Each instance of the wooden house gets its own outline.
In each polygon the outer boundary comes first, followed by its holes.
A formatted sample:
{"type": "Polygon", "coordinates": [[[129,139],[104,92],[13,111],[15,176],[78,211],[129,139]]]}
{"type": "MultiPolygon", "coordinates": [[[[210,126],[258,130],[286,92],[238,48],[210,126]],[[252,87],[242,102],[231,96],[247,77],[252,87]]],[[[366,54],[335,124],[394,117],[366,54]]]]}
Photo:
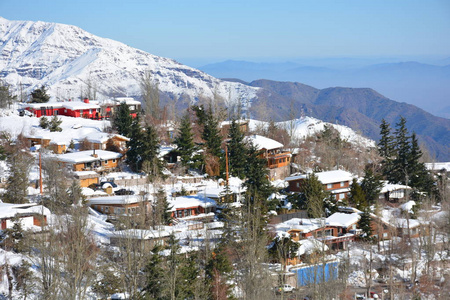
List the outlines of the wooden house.
{"type": "Polygon", "coordinates": [[[171,206],[172,216],[174,219],[191,220],[212,220],[214,217],[216,209],[216,202],[209,198],[199,195],[194,196],[181,196],[169,199],[169,205],[171,206]]]}
{"type": "Polygon", "coordinates": [[[279,179],[286,177],[290,172],[291,156],[291,152],[283,150],[284,145],[272,139],[263,136],[257,135],[252,135],[248,136],[246,140],[254,145],[254,146],[263,153],[259,156],[267,161],[267,167],[269,171],[269,179],[273,181],[279,179]]]}
{"type": "Polygon", "coordinates": [[[149,212],[150,210],[150,203],[148,199],[146,199],[139,195],[114,195],[116,196],[97,197],[88,199],[87,202],[90,207],[95,210],[103,214],[110,216],[111,218],[115,218],[122,215],[133,214],[138,214],[142,213],[142,210],[149,212]]]}
{"type": "Polygon", "coordinates": [[[45,225],[47,221],[47,217],[51,214],[49,210],[43,206],[32,203],[22,204],[0,203],[0,229],[2,230],[13,227],[16,220],[21,222],[23,229],[31,229],[35,226],[39,227],[45,225]]]}
{"type": "MultiPolygon", "coordinates": [[[[314,174],[318,177],[318,180],[323,184],[324,190],[330,192],[336,200],[343,200],[347,198],[350,190],[350,185],[354,176],[350,173],[345,171],[339,170],[335,170],[333,171],[318,172],[314,174]]],[[[285,178],[289,185],[289,191],[294,192],[300,192],[304,181],[308,178],[309,174],[302,174],[298,175],[295,175],[285,178]]]]}
{"type": "Polygon", "coordinates": [[[102,150],[89,150],[63,154],[56,156],[56,159],[65,165],[70,167],[73,171],[92,171],[101,172],[114,170],[118,165],[119,161],[122,156],[122,154],[114,152],[102,150]]]}

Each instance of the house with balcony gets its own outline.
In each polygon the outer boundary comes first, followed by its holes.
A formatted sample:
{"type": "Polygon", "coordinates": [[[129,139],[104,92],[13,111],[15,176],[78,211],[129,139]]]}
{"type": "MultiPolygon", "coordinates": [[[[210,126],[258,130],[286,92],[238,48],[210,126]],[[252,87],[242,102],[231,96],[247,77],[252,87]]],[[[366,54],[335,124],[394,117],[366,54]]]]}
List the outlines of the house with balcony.
{"type": "Polygon", "coordinates": [[[217,205],[215,201],[209,198],[202,195],[198,195],[194,196],[181,196],[168,199],[169,206],[171,206],[172,218],[179,220],[187,220],[191,221],[195,220],[200,221],[210,221],[214,219],[216,208],[217,205]]]}
{"type": "MultiPolygon", "coordinates": [[[[354,175],[348,172],[341,170],[332,170],[334,171],[329,171],[313,173],[318,177],[318,180],[323,184],[324,190],[330,192],[334,198],[338,201],[347,199],[350,188],[351,183],[354,177],[354,175]]],[[[300,174],[298,175],[293,175],[285,178],[289,185],[289,191],[294,192],[301,192],[302,185],[310,174],[300,174]]]]}
{"type": "Polygon", "coordinates": [[[116,196],[97,197],[91,198],[87,200],[87,204],[93,209],[98,212],[106,215],[110,218],[113,219],[123,215],[132,214],[138,214],[143,212],[150,212],[150,201],[147,199],[139,195],[114,195],[116,196]]]}
{"type": "Polygon", "coordinates": [[[261,151],[261,157],[267,161],[267,167],[269,171],[269,178],[271,181],[284,178],[290,174],[291,152],[283,150],[284,145],[272,139],[263,136],[257,135],[251,135],[246,138],[247,142],[251,142],[256,148],[256,149],[261,151]]]}
{"type": "Polygon", "coordinates": [[[87,151],[82,151],[57,155],[56,158],[59,162],[68,167],[74,171],[94,171],[102,173],[104,172],[111,171],[118,167],[118,163],[122,157],[122,154],[110,151],[102,150],[89,150],[87,151]]]}

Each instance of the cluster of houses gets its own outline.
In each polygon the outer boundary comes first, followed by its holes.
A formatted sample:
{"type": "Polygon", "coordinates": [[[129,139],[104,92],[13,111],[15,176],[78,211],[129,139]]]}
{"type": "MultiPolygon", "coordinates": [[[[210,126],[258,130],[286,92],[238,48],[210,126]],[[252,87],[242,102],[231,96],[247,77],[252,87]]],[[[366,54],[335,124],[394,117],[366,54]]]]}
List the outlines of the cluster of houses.
{"type": "MultiPolygon", "coordinates": [[[[126,149],[127,138],[116,134],[109,134],[75,125],[69,132],[58,132],[38,131],[25,136],[33,146],[39,145],[51,149],[61,166],[70,169],[83,189],[101,184],[101,177],[118,168],[125,152],[114,152],[105,150],[108,140],[121,149],[126,149]],[[68,145],[76,137],[79,142],[84,139],[91,143],[91,150],[67,152],[68,145]]],[[[326,218],[316,219],[286,216],[285,220],[271,224],[271,229],[274,234],[286,234],[301,245],[299,255],[289,259],[289,264],[297,264],[302,260],[302,256],[310,253],[315,249],[330,250],[345,249],[349,243],[356,240],[360,234],[358,223],[362,213],[352,208],[341,207],[341,211],[333,214],[326,218]]],[[[195,184],[185,184],[182,189],[173,188],[167,197],[174,224],[181,221],[199,225],[214,220],[216,211],[222,204],[225,195],[231,191],[234,203],[238,204],[245,190],[240,183],[230,185],[226,192],[224,185],[210,186],[202,186],[202,178],[195,184]]],[[[77,102],[73,101],[37,104],[29,104],[24,108],[36,117],[58,115],[96,119],[109,118],[119,104],[125,101],[133,114],[140,110],[140,103],[130,98],[119,98],[101,103],[94,101],[77,102]]],[[[124,214],[136,214],[152,211],[155,202],[154,193],[136,193],[116,194],[110,184],[108,189],[99,193],[84,193],[88,196],[87,204],[98,213],[104,215],[111,221],[124,214]]],[[[284,180],[290,193],[299,193],[309,174],[291,174],[292,154],[279,142],[260,135],[250,135],[246,138],[254,144],[266,161],[270,180],[284,180]]],[[[12,227],[14,217],[20,217],[28,228],[41,225],[49,214],[48,210],[40,206],[30,204],[24,205],[13,205],[0,203],[0,215],[1,229],[12,227]]],[[[395,235],[405,235],[416,236],[420,230],[421,223],[415,220],[404,221],[401,217],[373,216],[371,226],[374,237],[381,239],[388,239],[395,235]]],[[[354,174],[341,170],[314,173],[325,188],[337,202],[347,200],[354,174]]],[[[400,201],[404,199],[408,186],[396,185],[385,183],[379,197],[383,200],[400,201]]],[[[149,231],[139,233],[142,238],[151,243],[163,242],[170,230],[149,231]]],[[[240,121],[241,130],[248,131],[248,121],[240,121]]],[[[117,243],[120,239],[120,233],[116,232],[110,241],[117,243]]],[[[229,122],[225,122],[222,127],[223,133],[228,130],[229,122]]]]}

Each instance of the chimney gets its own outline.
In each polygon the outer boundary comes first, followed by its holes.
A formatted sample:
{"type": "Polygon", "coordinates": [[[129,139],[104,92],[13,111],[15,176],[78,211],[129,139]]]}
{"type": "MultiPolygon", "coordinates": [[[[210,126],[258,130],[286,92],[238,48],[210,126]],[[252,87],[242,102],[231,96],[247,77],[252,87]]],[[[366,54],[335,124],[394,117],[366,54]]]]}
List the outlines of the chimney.
{"type": "Polygon", "coordinates": [[[89,99],[88,98],[84,98],[84,103],[88,103],[87,104],[89,103],[89,99]]]}
{"type": "Polygon", "coordinates": [[[97,158],[98,156],[95,152],[95,148],[94,146],[93,151],[92,157],[93,157],[97,158]]]}

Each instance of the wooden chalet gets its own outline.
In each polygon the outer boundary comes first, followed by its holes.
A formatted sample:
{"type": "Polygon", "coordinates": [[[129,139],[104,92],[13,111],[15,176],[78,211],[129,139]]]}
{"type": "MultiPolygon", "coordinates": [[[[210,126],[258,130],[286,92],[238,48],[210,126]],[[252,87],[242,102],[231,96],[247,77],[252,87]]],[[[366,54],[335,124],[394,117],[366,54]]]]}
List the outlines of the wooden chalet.
{"type": "Polygon", "coordinates": [[[290,172],[291,156],[291,152],[283,150],[284,145],[272,139],[263,136],[257,135],[252,135],[247,137],[247,141],[253,143],[257,150],[261,150],[262,152],[261,157],[267,161],[267,167],[269,170],[269,179],[273,181],[274,180],[281,179],[287,176],[290,172]]]}
{"type": "MultiPolygon", "coordinates": [[[[336,200],[343,200],[348,198],[348,194],[353,177],[351,173],[345,171],[339,170],[335,170],[333,171],[319,172],[315,173],[319,181],[323,184],[324,190],[330,192],[336,200]]],[[[302,185],[307,178],[308,178],[309,174],[301,174],[299,175],[295,175],[285,178],[289,185],[289,191],[294,192],[301,192],[302,185]]]]}
{"type": "Polygon", "coordinates": [[[100,172],[109,171],[113,170],[118,167],[119,160],[122,158],[122,154],[114,152],[102,150],[89,150],[63,154],[56,156],[56,159],[63,164],[70,167],[73,171],[93,171],[100,172]]]}

